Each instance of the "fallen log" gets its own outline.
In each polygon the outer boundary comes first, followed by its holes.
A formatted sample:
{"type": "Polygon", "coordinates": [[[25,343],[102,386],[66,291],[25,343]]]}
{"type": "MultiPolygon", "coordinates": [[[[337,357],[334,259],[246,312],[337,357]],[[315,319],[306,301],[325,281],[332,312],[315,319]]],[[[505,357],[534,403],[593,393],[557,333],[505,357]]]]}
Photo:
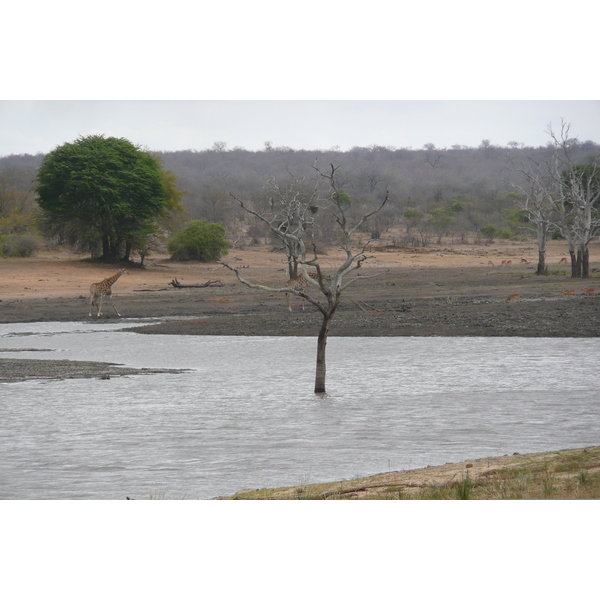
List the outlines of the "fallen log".
{"type": "Polygon", "coordinates": [[[168,284],[176,288],[195,288],[218,287],[224,286],[220,280],[208,281],[203,284],[182,284],[175,278],[168,284]]]}

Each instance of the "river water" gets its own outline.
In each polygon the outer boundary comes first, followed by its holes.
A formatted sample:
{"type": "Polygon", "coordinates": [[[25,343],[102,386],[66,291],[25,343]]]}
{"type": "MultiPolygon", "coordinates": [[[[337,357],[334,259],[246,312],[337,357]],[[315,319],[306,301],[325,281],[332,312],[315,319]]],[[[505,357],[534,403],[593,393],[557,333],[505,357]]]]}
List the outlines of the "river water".
{"type": "Polygon", "coordinates": [[[597,370],[600,359],[600,339],[486,338],[329,338],[327,396],[313,395],[316,338],[143,335],[119,330],[140,322],[125,319],[116,323],[43,323],[0,325],[0,348],[50,350],[2,352],[4,358],[64,359],[114,362],[130,367],[185,368],[190,372],[93,379],[43,380],[0,384],[0,499],[120,499],[131,498],[207,499],[244,489],[307,484],[498,455],[574,448],[600,444],[600,409],[597,370]]]}

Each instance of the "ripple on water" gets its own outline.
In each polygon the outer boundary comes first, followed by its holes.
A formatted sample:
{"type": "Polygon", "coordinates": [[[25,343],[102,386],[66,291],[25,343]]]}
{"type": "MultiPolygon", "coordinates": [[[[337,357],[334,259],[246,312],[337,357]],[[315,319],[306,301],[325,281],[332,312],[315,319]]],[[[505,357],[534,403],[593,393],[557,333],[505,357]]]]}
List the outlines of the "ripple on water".
{"type": "Polygon", "coordinates": [[[600,436],[600,407],[597,401],[595,369],[600,357],[599,339],[472,338],[330,338],[328,345],[328,395],[316,396],[312,393],[316,344],[313,338],[151,336],[119,331],[123,324],[41,323],[3,326],[0,335],[3,356],[40,358],[40,349],[47,358],[111,362],[138,368],[191,368],[191,372],[118,378],[1,384],[0,467],[0,498],[96,498],[151,497],[159,488],[165,497],[207,498],[231,494],[240,489],[335,480],[382,472],[517,452],[531,452],[599,444],[600,436]]]}

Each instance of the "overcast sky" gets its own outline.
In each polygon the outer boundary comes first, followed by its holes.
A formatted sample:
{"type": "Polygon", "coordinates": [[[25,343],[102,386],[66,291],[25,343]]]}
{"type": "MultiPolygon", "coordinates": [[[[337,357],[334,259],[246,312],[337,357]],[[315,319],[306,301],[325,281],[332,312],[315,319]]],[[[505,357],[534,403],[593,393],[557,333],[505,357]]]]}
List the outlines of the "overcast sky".
{"type": "Polygon", "coordinates": [[[500,146],[512,141],[535,146],[547,143],[546,126],[560,127],[561,118],[572,124],[572,135],[600,143],[600,98],[598,83],[587,57],[596,55],[597,34],[595,19],[582,19],[573,0],[570,11],[539,10],[539,3],[508,0],[500,8],[472,0],[442,1],[412,4],[373,0],[366,6],[344,2],[307,0],[300,7],[271,0],[203,4],[197,12],[188,1],[174,0],[160,10],[134,0],[108,0],[103,6],[78,4],[75,12],[71,0],[49,4],[9,3],[4,7],[7,26],[0,39],[3,64],[0,92],[0,155],[46,152],[81,135],[102,134],[126,138],[145,149],[167,151],[210,148],[215,142],[225,142],[228,148],[263,149],[265,143],[309,150],[376,145],[419,148],[430,142],[441,148],[455,145],[478,146],[484,138],[500,146]]]}
{"type": "Polygon", "coordinates": [[[563,119],[571,124],[571,133],[582,141],[591,140],[600,143],[600,101],[223,101],[39,101],[0,101],[0,155],[46,153],[62,143],[72,141],[81,135],[98,134],[126,138],[148,150],[169,151],[210,148],[215,142],[225,142],[228,148],[240,147],[250,150],[263,149],[266,141],[278,146],[310,150],[375,145],[420,148],[428,142],[442,148],[454,145],[478,146],[484,138],[503,146],[512,141],[534,146],[545,145],[549,139],[546,130],[550,123],[556,130],[563,119]]]}

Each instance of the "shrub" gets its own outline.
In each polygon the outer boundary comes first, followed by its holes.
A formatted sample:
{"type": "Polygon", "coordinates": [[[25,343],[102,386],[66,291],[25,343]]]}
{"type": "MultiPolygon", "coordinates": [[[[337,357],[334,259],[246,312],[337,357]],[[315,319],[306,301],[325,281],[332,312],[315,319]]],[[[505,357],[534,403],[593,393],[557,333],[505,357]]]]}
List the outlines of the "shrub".
{"type": "Polygon", "coordinates": [[[480,229],[486,239],[490,242],[492,242],[494,238],[499,235],[500,231],[497,227],[492,224],[487,224],[480,229]]]}
{"type": "Polygon", "coordinates": [[[182,261],[191,260],[207,261],[217,259],[228,252],[229,244],[225,238],[226,232],[225,228],[221,225],[200,220],[195,220],[190,222],[183,230],[169,239],[167,243],[167,249],[173,259],[182,261]]]}
{"type": "Polygon", "coordinates": [[[35,236],[29,235],[14,235],[10,236],[0,236],[0,254],[13,257],[28,257],[38,250],[39,246],[39,240],[35,236]]]}
{"type": "Polygon", "coordinates": [[[481,231],[488,242],[493,242],[494,238],[511,239],[514,235],[508,230],[504,230],[499,228],[492,224],[487,224],[481,228],[481,231]]]}
{"type": "Polygon", "coordinates": [[[35,222],[36,218],[34,212],[21,212],[15,209],[9,215],[0,216],[0,233],[7,235],[23,235],[32,232],[36,230],[35,222]]]}

